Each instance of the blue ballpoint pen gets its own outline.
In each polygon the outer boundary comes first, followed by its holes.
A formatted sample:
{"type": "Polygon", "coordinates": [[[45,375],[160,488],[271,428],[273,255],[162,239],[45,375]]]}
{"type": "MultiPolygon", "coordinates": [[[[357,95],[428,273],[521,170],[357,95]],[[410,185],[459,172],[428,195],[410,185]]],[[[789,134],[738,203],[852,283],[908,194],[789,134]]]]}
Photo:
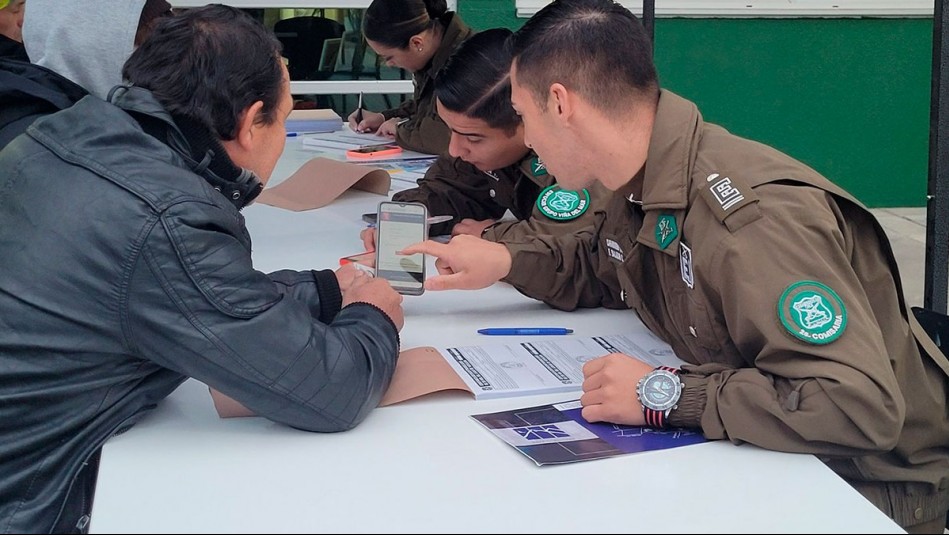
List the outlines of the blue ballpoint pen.
{"type": "Polygon", "coordinates": [[[573,333],[573,330],[568,328],[540,327],[523,327],[519,328],[487,328],[478,330],[478,334],[491,335],[565,335],[573,333]]]}

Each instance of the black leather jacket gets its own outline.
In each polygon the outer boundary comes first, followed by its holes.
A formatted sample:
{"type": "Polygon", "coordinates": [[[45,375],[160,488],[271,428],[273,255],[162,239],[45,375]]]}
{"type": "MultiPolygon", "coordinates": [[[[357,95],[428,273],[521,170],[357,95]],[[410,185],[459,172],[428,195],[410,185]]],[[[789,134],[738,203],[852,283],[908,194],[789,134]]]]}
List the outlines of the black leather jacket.
{"type": "Polygon", "coordinates": [[[251,241],[238,208],[260,187],[252,182],[236,182],[226,171],[235,168],[221,152],[213,165],[196,164],[191,141],[146,90],[134,89],[117,93],[114,105],[89,96],[68,109],[39,120],[0,153],[0,533],[86,530],[99,448],[108,438],[130,426],[190,375],[235,399],[259,415],[307,431],[334,432],[353,428],[377,405],[391,379],[398,354],[398,331],[385,314],[369,304],[352,304],[340,310],[341,296],[333,271],[282,271],[266,275],[252,268],[251,241]]]}
{"type": "Polygon", "coordinates": [[[25,132],[26,128],[38,118],[69,107],[88,94],[83,88],[55,72],[44,67],[23,61],[0,57],[0,150],[17,136],[25,132]]]}

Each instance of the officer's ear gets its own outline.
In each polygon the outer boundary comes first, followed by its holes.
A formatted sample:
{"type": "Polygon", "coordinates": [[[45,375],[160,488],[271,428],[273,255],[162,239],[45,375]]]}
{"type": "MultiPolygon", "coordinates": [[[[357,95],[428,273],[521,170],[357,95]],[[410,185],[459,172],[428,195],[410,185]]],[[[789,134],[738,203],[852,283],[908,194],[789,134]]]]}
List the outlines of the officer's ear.
{"type": "Polygon", "coordinates": [[[548,112],[552,114],[560,120],[566,122],[570,120],[576,108],[575,104],[576,95],[568,90],[565,86],[559,83],[554,83],[550,86],[548,98],[548,112]]]}

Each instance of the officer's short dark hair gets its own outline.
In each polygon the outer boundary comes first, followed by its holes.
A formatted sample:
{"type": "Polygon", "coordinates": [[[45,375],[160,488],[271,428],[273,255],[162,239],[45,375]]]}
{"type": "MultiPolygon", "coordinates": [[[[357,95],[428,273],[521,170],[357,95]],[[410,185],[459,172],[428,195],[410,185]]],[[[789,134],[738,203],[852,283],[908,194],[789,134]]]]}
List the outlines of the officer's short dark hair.
{"type": "Polygon", "coordinates": [[[535,13],[513,37],[513,52],[519,85],[526,87],[541,108],[545,110],[549,87],[556,82],[579,94],[593,106],[607,113],[612,113],[629,104],[631,99],[655,103],[658,99],[658,79],[652,57],[652,45],[647,33],[637,17],[621,5],[609,0],[556,0],[535,13]]]}
{"type": "Polygon", "coordinates": [[[234,139],[241,113],[256,101],[263,101],[263,107],[259,120],[269,125],[277,121],[276,111],[283,93],[284,76],[281,64],[281,47],[274,35],[261,24],[240,10],[222,5],[209,5],[157,20],[149,36],[125,63],[122,74],[124,79],[136,86],[150,90],[168,112],[189,118],[207,126],[222,140],[234,139]]]}
{"type": "Polygon", "coordinates": [[[366,39],[379,43],[389,48],[403,49],[407,48],[411,37],[437,25],[447,26],[446,18],[448,11],[446,0],[373,0],[366,10],[363,20],[363,33],[366,39]]]}
{"type": "Polygon", "coordinates": [[[502,28],[484,30],[472,36],[459,46],[436,76],[434,83],[434,92],[441,105],[450,111],[463,114],[468,117],[482,120],[491,127],[503,130],[512,135],[522,121],[511,106],[510,66],[512,58],[510,38],[512,31],[502,28]]]}

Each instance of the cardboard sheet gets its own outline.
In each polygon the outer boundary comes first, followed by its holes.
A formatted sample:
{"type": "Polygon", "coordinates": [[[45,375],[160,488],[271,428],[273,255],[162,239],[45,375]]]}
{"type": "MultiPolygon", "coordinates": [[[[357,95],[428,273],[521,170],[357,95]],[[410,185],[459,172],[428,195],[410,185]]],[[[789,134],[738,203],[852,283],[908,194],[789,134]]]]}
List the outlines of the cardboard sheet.
{"type": "MultiPolygon", "coordinates": [[[[434,347],[418,347],[401,352],[391,384],[379,404],[380,407],[394,404],[435,392],[446,390],[458,390],[471,391],[434,347]]],[[[209,388],[215,408],[221,418],[256,416],[254,413],[232,398],[212,388],[209,388]]]]}
{"type": "Polygon", "coordinates": [[[391,178],[388,172],[379,168],[339,161],[321,157],[317,157],[308,161],[284,181],[272,187],[267,188],[257,197],[256,202],[295,211],[303,211],[319,208],[329,204],[347,190],[351,188],[387,196],[389,191],[391,178]]]}

